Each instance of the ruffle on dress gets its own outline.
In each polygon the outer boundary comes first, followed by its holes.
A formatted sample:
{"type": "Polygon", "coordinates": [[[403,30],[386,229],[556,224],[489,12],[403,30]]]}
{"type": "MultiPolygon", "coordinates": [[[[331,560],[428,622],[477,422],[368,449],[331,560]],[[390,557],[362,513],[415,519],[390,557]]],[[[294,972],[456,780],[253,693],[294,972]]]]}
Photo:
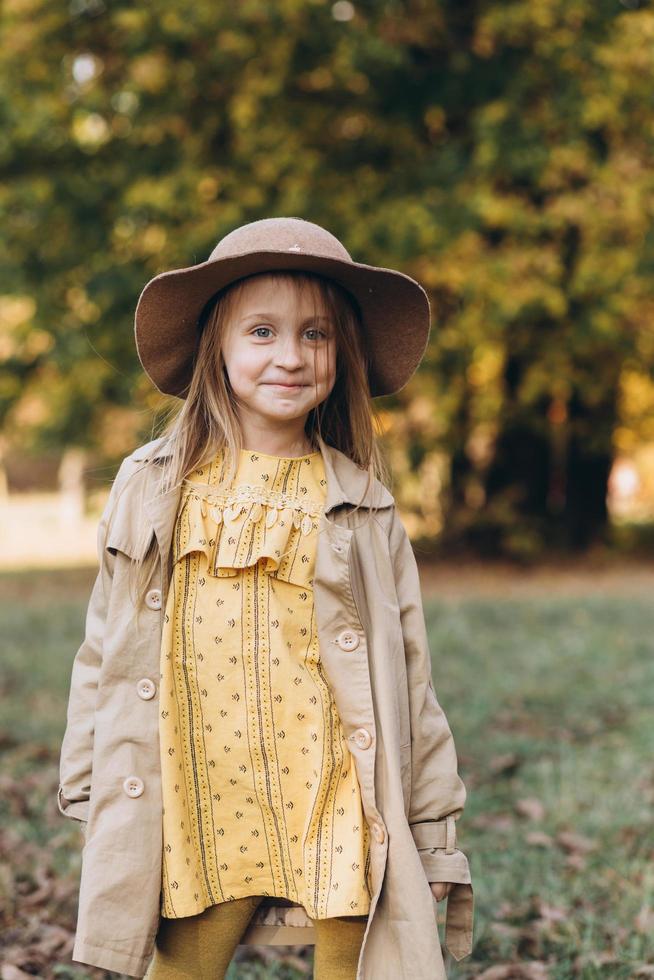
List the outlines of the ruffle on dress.
{"type": "Polygon", "coordinates": [[[201,484],[186,480],[183,487],[177,526],[173,542],[173,559],[175,563],[192,552],[202,552],[206,556],[209,574],[215,577],[229,577],[237,575],[240,569],[261,563],[261,569],[272,577],[312,589],[315,563],[316,538],[323,505],[320,501],[303,499],[249,484],[241,484],[227,491],[221,491],[211,484],[201,484]]]}

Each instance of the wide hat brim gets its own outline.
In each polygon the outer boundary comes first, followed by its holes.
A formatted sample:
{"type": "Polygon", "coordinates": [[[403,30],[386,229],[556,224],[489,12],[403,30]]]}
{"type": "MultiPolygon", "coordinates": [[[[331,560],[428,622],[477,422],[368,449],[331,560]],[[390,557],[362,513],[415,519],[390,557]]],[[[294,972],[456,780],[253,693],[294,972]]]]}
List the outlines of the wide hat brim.
{"type": "Polygon", "coordinates": [[[194,354],[198,339],[197,322],[208,301],[220,290],[239,279],[259,272],[296,270],[311,272],[333,279],[354,296],[360,308],[366,348],[370,359],[369,382],[372,397],[392,394],[402,389],[415,371],[425,352],[430,332],[430,305],[426,292],[414,279],[398,271],[330,257],[286,250],[249,251],[209,260],[196,265],[159,274],[146,284],[138,301],[135,317],[135,337],[138,356],[145,371],[160,392],[182,398],[186,397],[191,379],[194,354]]]}

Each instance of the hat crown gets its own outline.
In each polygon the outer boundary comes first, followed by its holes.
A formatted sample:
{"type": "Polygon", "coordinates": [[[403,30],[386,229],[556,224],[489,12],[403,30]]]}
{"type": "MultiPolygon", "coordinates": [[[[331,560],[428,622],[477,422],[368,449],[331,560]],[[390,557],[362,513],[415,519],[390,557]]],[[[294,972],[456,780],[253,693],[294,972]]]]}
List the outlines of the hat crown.
{"type": "Polygon", "coordinates": [[[257,220],[235,229],[220,240],[211,253],[209,261],[251,252],[273,251],[311,254],[343,261],[352,262],[351,256],[339,240],[327,230],[316,224],[296,217],[283,217],[257,220]]]}

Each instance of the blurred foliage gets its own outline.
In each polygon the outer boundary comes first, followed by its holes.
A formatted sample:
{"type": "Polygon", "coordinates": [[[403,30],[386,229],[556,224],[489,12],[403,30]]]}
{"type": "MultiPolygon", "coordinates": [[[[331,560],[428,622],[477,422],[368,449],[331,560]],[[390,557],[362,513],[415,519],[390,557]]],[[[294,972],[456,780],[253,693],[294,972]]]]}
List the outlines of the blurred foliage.
{"type": "Polygon", "coordinates": [[[387,0],[327,3],[322,0],[242,0],[237,4],[160,0],[148,5],[82,0],[54,6],[42,0],[5,0],[0,17],[0,224],[0,422],[8,442],[34,449],[77,443],[115,458],[151,434],[152,415],[171,407],[151,386],[138,366],[132,331],[134,307],[145,282],[158,272],[204,261],[219,238],[243,222],[274,215],[298,215],[322,224],[343,240],[356,260],[404,270],[424,283],[433,301],[433,337],[421,370],[404,391],[383,401],[398,496],[420,535],[529,557],[551,543],[582,548],[605,535],[607,477],[615,452],[628,452],[652,431],[654,333],[650,327],[654,185],[652,117],[654,10],[607,0],[387,0]]]}

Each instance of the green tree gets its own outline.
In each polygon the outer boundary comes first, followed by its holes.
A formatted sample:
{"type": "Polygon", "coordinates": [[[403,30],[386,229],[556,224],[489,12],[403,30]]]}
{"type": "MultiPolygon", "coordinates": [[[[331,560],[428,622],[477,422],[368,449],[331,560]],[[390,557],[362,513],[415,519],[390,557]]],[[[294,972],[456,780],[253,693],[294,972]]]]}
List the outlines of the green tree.
{"type": "Polygon", "coordinates": [[[651,296],[652,133],[648,114],[653,73],[647,51],[654,29],[652,11],[587,0],[345,2],[244,0],[238,4],[161,0],[149,5],[80,0],[55,8],[42,0],[7,0],[0,15],[4,41],[0,53],[0,316],[4,369],[0,374],[0,412],[7,437],[42,446],[78,445],[118,455],[149,431],[151,412],[166,407],[139,370],[133,342],[133,312],[142,286],[157,272],[205,260],[216,240],[242,222],[277,214],[299,215],[326,225],[363,261],[403,269],[423,281],[433,300],[434,330],[427,357],[415,382],[384,405],[394,420],[386,437],[401,479],[397,494],[416,515],[416,530],[495,549],[531,553],[553,540],[581,547],[602,534],[606,520],[604,501],[624,374],[647,376],[652,356],[647,319],[651,296]]]}

